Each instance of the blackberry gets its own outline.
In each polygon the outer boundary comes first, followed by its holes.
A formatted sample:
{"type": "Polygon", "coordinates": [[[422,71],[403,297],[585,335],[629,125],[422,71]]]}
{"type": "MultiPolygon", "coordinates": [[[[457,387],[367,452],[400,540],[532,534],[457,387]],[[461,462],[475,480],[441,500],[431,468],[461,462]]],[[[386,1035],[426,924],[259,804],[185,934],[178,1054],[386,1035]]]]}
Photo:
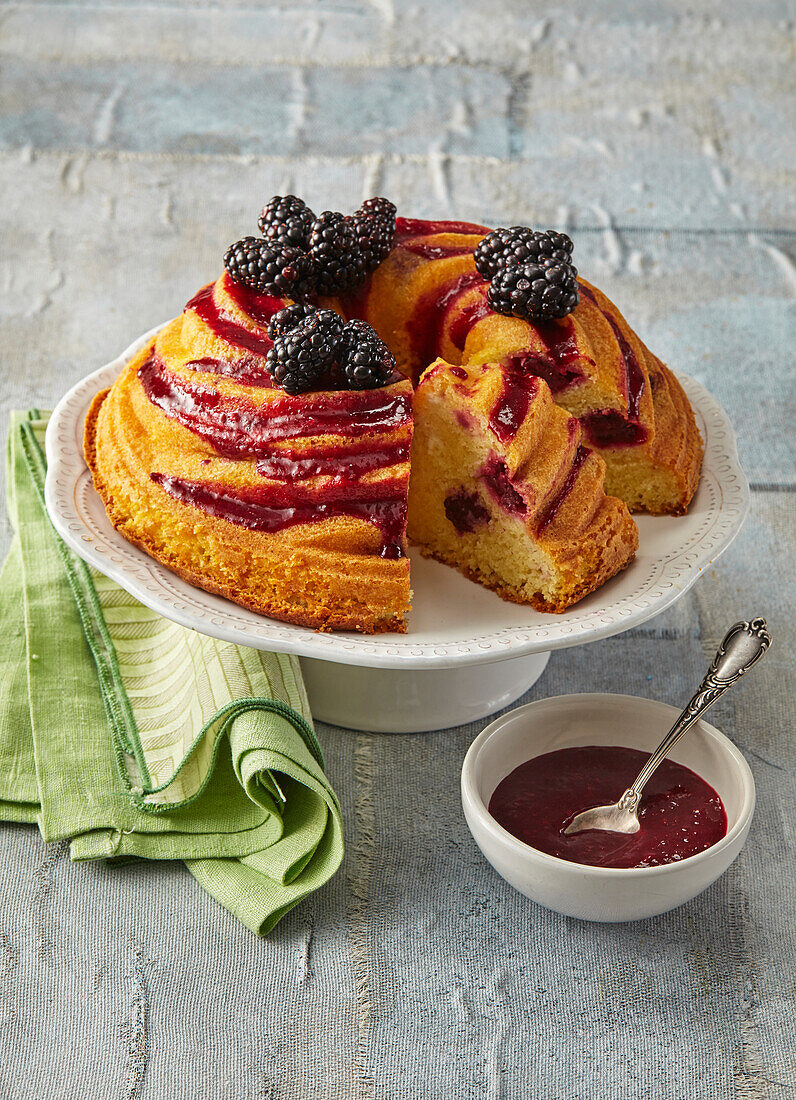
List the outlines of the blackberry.
{"type": "Polygon", "coordinates": [[[296,303],[283,308],[272,316],[268,323],[267,332],[270,339],[275,340],[295,328],[299,322],[312,314],[316,307],[303,303],[296,303]]]}
{"type": "Polygon", "coordinates": [[[395,205],[388,199],[376,196],[365,200],[354,214],[353,219],[359,247],[368,273],[374,270],[390,252],[394,241],[397,211],[395,205]]]}
{"type": "Polygon", "coordinates": [[[339,353],[339,364],[347,388],[357,390],[377,388],[384,385],[395,370],[395,359],[372,327],[364,321],[355,320],[347,322],[343,329],[339,353]]]}
{"type": "Polygon", "coordinates": [[[368,199],[363,202],[355,214],[372,215],[394,227],[397,210],[396,206],[389,200],[383,197],[376,196],[368,199]]]}
{"type": "Polygon", "coordinates": [[[309,238],[315,216],[311,209],[307,207],[303,200],[291,194],[284,196],[275,195],[270,199],[261,212],[258,222],[258,226],[264,238],[270,241],[284,244],[305,252],[309,245],[309,238]]]}
{"type": "Polygon", "coordinates": [[[331,310],[318,309],[307,315],[288,331],[276,335],[273,348],[269,350],[266,359],[266,366],[277,385],[289,394],[294,395],[313,389],[330,372],[336,361],[343,331],[343,320],[331,310]]]}
{"type": "Polygon", "coordinates": [[[493,277],[487,295],[487,300],[492,309],[502,314],[519,316],[527,320],[540,320],[562,318],[571,312],[578,304],[579,298],[575,269],[570,265],[544,255],[538,262],[528,262],[501,268],[493,277]]]}
{"type": "Polygon", "coordinates": [[[375,215],[358,211],[352,218],[356,237],[356,247],[362,259],[366,275],[372,272],[389,254],[392,248],[395,234],[395,225],[394,220],[390,223],[375,215]]]}
{"type": "Polygon", "coordinates": [[[368,322],[358,319],[353,319],[348,321],[344,324],[343,333],[341,338],[340,357],[342,359],[348,351],[354,349],[358,342],[377,335],[372,327],[368,322]]]}
{"type": "Polygon", "coordinates": [[[573,244],[568,235],[551,230],[535,231],[523,226],[515,226],[510,228],[498,228],[486,236],[474,250],[476,269],[485,278],[492,278],[501,268],[528,262],[537,262],[543,257],[549,257],[563,263],[571,264],[573,244]]]}
{"type": "Polygon", "coordinates": [[[363,283],[366,273],[364,258],[357,246],[357,235],[352,218],[347,218],[340,212],[325,211],[315,220],[310,237],[310,256],[316,272],[315,287],[319,294],[330,295],[347,291],[363,283]]]}
{"type": "Polygon", "coordinates": [[[309,291],[312,272],[312,265],[307,255],[293,248],[269,242],[263,239],[249,236],[237,241],[229,247],[224,257],[225,268],[233,280],[243,284],[258,293],[266,293],[295,298],[303,297],[309,291]]]}

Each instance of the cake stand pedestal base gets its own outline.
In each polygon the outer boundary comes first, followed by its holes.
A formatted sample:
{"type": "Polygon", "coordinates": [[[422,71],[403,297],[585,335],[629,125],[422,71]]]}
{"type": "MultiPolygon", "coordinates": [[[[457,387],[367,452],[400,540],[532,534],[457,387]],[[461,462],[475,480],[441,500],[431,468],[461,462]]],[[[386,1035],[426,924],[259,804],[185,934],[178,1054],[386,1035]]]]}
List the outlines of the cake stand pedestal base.
{"type": "Polygon", "coordinates": [[[490,715],[515,701],[533,685],[545,669],[550,653],[544,652],[490,663],[428,670],[417,669],[399,670],[340,664],[312,658],[301,658],[301,665],[313,715],[319,721],[346,728],[371,732],[398,733],[424,732],[461,725],[490,715]]]}

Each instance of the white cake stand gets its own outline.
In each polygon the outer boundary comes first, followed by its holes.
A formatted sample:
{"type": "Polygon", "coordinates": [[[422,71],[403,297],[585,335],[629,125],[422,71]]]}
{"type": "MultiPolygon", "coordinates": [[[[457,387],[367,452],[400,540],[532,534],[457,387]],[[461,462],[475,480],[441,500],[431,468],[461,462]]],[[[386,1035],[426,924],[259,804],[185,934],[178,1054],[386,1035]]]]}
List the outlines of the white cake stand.
{"type": "Polygon", "coordinates": [[[112,383],[124,365],[158,329],[142,336],[116,360],[85,378],[64,397],[52,415],[46,438],[47,459],[46,503],[56,530],[78,555],[157,612],[187,627],[234,643],[300,655],[313,713],[317,719],[349,728],[385,732],[417,732],[458,725],[493,713],[521,696],[541,675],[552,651],[611,636],[651,619],[678,600],[739,533],[749,507],[749,488],[738,461],[733,432],[724,411],[701,385],[686,377],[679,377],[692,403],[706,447],[701,483],[686,517],[637,517],[641,543],[635,560],[628,569],[562,615],[547,615],[507,602],[449,568],[411,552],[413,605],[407,634],[368,636],[345,632],[323,633],[266,618],[186,583],[121,537],[111,526],[82,455],[84,415],[95,394],[112,383]]]}

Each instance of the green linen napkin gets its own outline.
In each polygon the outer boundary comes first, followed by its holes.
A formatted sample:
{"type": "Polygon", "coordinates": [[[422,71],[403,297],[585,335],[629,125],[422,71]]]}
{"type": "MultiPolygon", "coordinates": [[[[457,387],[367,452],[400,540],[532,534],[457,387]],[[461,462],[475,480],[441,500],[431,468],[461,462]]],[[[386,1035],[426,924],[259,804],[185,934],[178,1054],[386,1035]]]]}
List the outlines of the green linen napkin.
{"type": "Polygon", "coordinates": [[[0,819],[37,823],[45,841],[69,839],[72,860],[132,858],[183,859],[196,880],[253,931],[265,935],[287,911],[333,876],[344,855],[339,802],[327,780],[296,658],[223,643],[162,619],[71,552],[52,528],[43,501],[45,416],[12,414],[7,467],[7,501],[15,536],[0,579],[0,819]]]}

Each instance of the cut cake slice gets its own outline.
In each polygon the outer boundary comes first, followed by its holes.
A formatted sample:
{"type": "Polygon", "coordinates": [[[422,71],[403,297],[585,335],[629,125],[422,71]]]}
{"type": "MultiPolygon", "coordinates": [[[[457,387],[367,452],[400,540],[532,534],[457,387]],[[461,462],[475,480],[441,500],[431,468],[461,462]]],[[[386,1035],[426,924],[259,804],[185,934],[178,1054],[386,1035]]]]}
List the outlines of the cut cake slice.
{"type": "Polygon", "coordinates": [[[407,534],[426,554],[450,565],[509,600],[530,605],[542,612],[561,612],[627,566],[637,550],[638,532],[625,504],[604,492],[605,462],[583,443],[579,421],[556,405],[544,380],[518,376],[501,364],[461,367],[439,360],[426,371],[415,391],[414,420],[407,534]]]}

